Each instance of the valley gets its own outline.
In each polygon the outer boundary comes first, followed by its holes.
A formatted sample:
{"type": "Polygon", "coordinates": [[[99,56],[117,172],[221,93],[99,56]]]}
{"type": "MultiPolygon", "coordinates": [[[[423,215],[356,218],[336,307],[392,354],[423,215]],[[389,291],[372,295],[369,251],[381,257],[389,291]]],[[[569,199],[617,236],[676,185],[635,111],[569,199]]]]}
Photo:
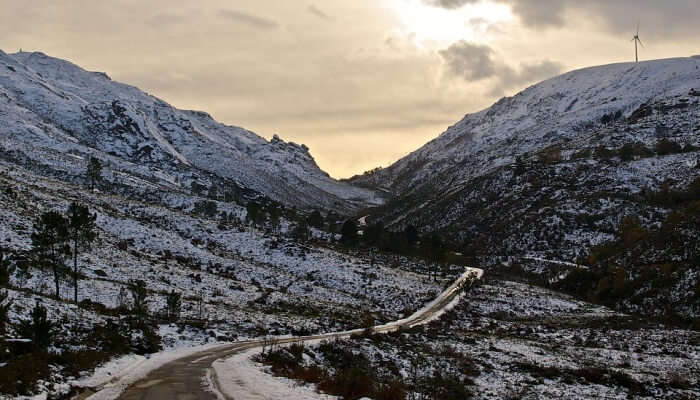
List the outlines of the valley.
{"type": "Polygon", "coordinates": [[[696,57],[594,67],[547,80],[464,119],[423,147],[389,167],[339,182],[317,167],[308,147],[274,137],[269,141],[245,129],[221,124],[204,112],[179,110],[148,93],[42,53],[0,53],[0,387],[0,398],[170,398],[174,395],[210,398],[480,399],[629,398],[691,399],[700,397],[699,275],[700,127],[700,60],[696,57]],[[95,223],[86,235],[69,237],[64,227],[75,233],[71,211],[84,206],[95,223]],[[472,281],[464,270],[478,273],[472,281]]]}

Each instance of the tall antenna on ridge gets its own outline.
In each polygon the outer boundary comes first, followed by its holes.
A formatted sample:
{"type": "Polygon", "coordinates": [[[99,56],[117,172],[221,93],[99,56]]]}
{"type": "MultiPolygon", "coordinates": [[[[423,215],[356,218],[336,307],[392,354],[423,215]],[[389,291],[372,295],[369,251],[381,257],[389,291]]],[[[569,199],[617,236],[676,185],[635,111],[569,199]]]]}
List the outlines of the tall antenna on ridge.
{"type": "Polygon", "coordinates": [[[639,62],[638,55],[638,44],[644,47],[644,46],[639,36],[639,31],[640,25],[638,21],[636,33],[634,36],[632,40],[634,42],[635,46],[635,62],[639,62]]]}

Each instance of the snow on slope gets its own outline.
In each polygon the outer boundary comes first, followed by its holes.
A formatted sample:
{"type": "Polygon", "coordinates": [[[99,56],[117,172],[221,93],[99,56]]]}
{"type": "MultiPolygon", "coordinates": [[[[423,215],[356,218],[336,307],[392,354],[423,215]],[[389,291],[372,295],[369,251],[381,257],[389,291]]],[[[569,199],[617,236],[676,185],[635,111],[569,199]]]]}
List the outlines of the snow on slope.
{"type": "Polygon", "coordinates": [[[336,181],[319,169],[306,146],[285,142],[276,137],[270,142],[245,129],[218,123],[205,112],[179,110],[135,87],[112,81],[106,74],[86,71],[69,62],[37,53],[22,52],[8,55],[0,50],[0,139],[4,145],[20,143],[65,152],[91,153],[89,148],[138,164],[145,164],[180,174],[197,175],[197,170],[231,180],[286,204],[305,208],[320,207],[346,211],[372,204],[380,204],[383,200],[373,192],[336,181]]]}
{"type": "MultiPolygon", "coordinates": [[[[688,94],[690,90],[700,88],[700,57],[658,60],[636,63],[624,63],[588,68],[570,72],[535,85],[511,97],[501,99],[490,108],[467,116],[435,139],[391,166],[373,175],[356,179],[355,183],[386,188],[401,194],[414,190],[422,183],[427,182],[456,165],[467,163],[458,171],[449,171],[455,180],[467,179],[496,167],[513,163],[516,156],[542,149],[553,143],[578,140],[582,126],[600,119],[604,115],[620,111],[627,117],[643,104],[652,102],[656,99],[688,94]]],[[[446,180],[443,184],[450,185],[456,181],[446,180]]]]}

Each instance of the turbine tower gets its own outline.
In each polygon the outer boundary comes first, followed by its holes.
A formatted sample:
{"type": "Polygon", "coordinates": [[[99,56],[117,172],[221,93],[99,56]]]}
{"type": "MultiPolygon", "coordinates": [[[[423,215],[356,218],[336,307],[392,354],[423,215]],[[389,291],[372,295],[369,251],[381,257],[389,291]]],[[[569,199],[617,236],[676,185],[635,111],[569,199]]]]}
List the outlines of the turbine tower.
{"type": "Polygon", "coordinates": [[[635,46],[635,62],[638,62],[638,44],[644,47],[643,43],[639,37],[639,22],[637,25],[637,30],[632,40],[634,42],[635,46]]]}

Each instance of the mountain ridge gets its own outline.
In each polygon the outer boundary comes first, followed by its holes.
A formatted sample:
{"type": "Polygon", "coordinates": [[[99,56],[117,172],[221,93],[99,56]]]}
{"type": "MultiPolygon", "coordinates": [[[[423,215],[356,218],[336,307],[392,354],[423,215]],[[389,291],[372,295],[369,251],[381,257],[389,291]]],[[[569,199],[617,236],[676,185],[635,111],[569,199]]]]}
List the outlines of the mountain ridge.
{"type": "MultiPolygon", "coordinates": [[[[635,63],[617,63],[574,70],[533,85],[510,97],[503,97],[491,106],[480,111],[468,114],[434,139],[389,166],[366,176],[361,175],[350,178],[349,182],[366,187],[375,187],[392,190],[396,194],[416,185],[417,181],[431,179],[420,175],[422,171],[434,172],[426,168],[416,168],[428,163],[432,166],[444,162],[437,166],[437,171],[442,171],[450,165],[464,161],[458,153],[465,149],[456,145],[472,142],[477,146],[472,152],[482,150],[485,146],[478,147],[479,139],[490,140],[489,134],[503,136],[502,131],[512,129],[514,133],[521,134],[532,133],[527,130],[533,127],[541,130],[544,124],[540,121],[546,117],[552,119],[547,124],[548,133],[552,132],[565,139],[575,137],[575,125],[596,121],[604,114],[622,110],[627,117],[640,106],[665,92],[670,96],[686,92],[691,88],[700,86],[700,80],[697,69],[700,64],[700,56],[664,59],[635,63]],[[591,105],[576,98],[559,104],[556,117],[540,115],[528,121],[525,114],[531,106],[543,106],[539,104],[523,104],[522,98],[536,99],[540,101],[551,101],[544,106],[552,106],[552,97],[564,95],[554,101],[565,101],[567,93],[548,93],[544,87],[548,85],[566,90],[566,85],[562,85],[562,80],[571,81],[568,89],[573,92],[577,80],[585,81],[579,87],[588,85],[587,90],[598,90],[618,104],[599,105],[588,110],[588,115],[576,115],[587,110],[581,106],[591,105]],[[651,79],[674,73],[683,73],[677,80],[665,79],[672,86],[667,88],[645,84],[651,79]],[[625,96],[625,92],[632,92],[639,80],[625,79],[625,75],[634,74],[643,82],[639,89],[646,93],[641,96],[625,96]],[[693,74],[696,80],[694,86],[683,79],[693,74]],[[614,91],[605,91],[602,84],[615,84],[614,91]],[[528,125],[516,127],[506,125],[511,120],[528,125]],[[410,179],[402,179],[402,174],[410,175],[410,179]],[[455,144],[455,150],[448,149],[450,144],[455,144]],[[419,171],[412,175],[409,170],[419,171]],[[515,110],[511,109],[514,104],[518,106],[515,110]],[[451,160],[447,157],[458,157],[451,160]]],[[[515,162],[515,154],[495,164],[500,165],[515,162]]],[[[599,93],[585,93],[592,97],[588,100],[600,100],[599,93]]],[[[520,154],[527,152],[526,146],[520,146],[520,154]]],[[[471,155],[463,151],[465,156],[471,155]]]]}
{"type": "Polygon", "coordinates": [[[347,213],[360,207],[379,204],[384,200],[372,191],[351,186],[333,179],[319,168],[306,146],[283,141],[277,136],[268,141],[248,130],[216,122],[207,112],[176,109],[164,101],[133,86],[113,81],[106,73],[86,71],[71,62],[50,57],[40,52],[7,54],[0,51],[0,98],[6,100],[0,104],[4,118],[0,125],[0,136],[7,146],[9,142],[18,142],[65,152],[69,150],[84,154],[93,149],[131,163],[148,165],[165,170],[184,185],[214,176],[260,193],[278,202],[303,209],[322,208],[347,213]]]}

